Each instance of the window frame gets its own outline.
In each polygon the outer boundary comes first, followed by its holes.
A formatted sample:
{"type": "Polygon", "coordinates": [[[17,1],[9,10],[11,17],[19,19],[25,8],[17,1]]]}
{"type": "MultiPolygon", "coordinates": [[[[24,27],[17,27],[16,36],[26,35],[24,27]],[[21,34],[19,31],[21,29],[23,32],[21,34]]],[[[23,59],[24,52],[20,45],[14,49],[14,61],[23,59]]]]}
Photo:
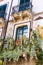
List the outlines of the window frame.
{"type": "Polygon", "coordinates": [[[1,12],[0,11],[0,17],[4,18],[6,13],[7,4],[2,5],[0,6],[1,12]],[[2,12],[4,14],[1,15],[2,12]]]}
{"type": "Polygon", "coordinates": [[[26,25],[19,27],[16,29],[16,40],[18,36],[19,38],[19,35],[23,36],[25,34],[23,33],[28,33],[28,26],[26,25]],[[26,28],[25,29],[27,29],[27,32],[24,32],[24,28],[25,26],[26,28]],[[20,28],[22,31],[22,33],[20,33],[20,28]],[[19,33],[18,31],[19,29],[19,33]]]}
{"type": "Polygon", "coordinates": [[[30,41],[30,22],[32,21],[26,21],[19,23],[15,23],[14,28],[14,32],[13,37],[15,41],[16,39],[16,30],[18,27],[25,26],[27,25],[28,27],[28,37],[30,41]]]}

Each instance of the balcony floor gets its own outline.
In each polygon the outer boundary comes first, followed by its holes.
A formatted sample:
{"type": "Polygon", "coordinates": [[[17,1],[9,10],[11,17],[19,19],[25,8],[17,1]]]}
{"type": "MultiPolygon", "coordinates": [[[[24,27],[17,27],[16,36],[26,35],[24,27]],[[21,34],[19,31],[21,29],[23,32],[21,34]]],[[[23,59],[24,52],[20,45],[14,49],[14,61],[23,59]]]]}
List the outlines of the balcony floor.
{"type": "Polygon", "coordinates": [[[30,63],[28,59],[28,61],[21,59],[23,60],[19,60],[18,62],[8,62],[7,65],[35,65],[35,60],[33,59],[30,63]]]}

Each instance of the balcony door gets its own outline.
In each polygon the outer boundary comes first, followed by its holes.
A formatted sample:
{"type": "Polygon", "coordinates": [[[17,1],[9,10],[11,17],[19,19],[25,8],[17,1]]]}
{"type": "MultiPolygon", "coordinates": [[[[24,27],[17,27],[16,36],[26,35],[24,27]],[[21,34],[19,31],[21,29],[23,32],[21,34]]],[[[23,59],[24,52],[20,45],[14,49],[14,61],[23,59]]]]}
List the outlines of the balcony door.
{"type": "Polygon", "coordinates": [[[3,17],[4,19],[5,13],[5,9],[6,11],[7,4],[0,6],[0,17],[3,17]]]}
{"type": "Polygon", "coordinates": [[[30,3],[29,5],[30,0],[20,0],[20,5],[21,5],[19,9],[21,11],[22,10],[23,11],[28,8],[29,8],[30,3]]]}

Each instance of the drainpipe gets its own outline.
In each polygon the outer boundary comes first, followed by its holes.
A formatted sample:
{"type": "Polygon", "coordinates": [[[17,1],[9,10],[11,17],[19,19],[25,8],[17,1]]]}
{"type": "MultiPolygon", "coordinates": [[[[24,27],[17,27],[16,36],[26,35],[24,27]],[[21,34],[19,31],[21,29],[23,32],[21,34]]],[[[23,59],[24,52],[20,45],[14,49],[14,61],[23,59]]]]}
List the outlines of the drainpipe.
{"type": "Polygon", "coordinates": [[[6,17],[6,22],[5,20],[6,23],[4,29],[5,27],[4,38],[5,40],[7,29],[8,24],[11,12],[13,0],[12,0],[7,4],[9,5],[8,9],[9,7],[8,14],[6,17]]]}
{"type": "Polygon", "coordinates": [[[30,39],[33,26],[33,17],[32,13],[33,15],[32,10],[32,6],[33,8],[32,4],[32,0],[30,0],[30,2],[31,6],[30,4],[31,12],[31,18],[32,18],[30,22],[30,28],[29,37],[29,41],[30,43],[30,39]]]}

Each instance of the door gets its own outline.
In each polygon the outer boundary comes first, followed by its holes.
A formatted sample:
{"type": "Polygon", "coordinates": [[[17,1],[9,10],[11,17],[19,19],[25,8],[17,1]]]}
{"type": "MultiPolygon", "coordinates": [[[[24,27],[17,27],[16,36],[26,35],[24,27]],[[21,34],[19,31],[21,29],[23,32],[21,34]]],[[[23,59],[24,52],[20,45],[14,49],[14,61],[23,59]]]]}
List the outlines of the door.
{"type": "Polygon", "coordinates": [[[28,8],[29,8],[30,4],[29,5],[30,0],[20,0],[20,6],[19,10],[22,11],[23,11],[28,8]]]}

